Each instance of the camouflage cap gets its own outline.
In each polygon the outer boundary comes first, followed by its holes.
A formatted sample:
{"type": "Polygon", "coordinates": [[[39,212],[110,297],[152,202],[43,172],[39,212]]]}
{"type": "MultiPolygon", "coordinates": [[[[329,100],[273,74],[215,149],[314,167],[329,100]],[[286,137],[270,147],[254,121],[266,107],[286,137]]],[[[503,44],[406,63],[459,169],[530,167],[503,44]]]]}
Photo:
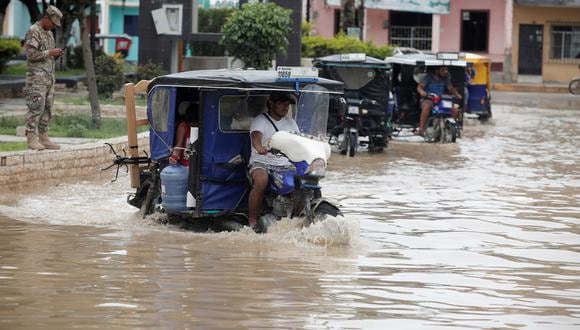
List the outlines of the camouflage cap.
{"type": "Polygon", "coordinates": [[[61,22],[60,22],[63,15],[61,11],[57,8],[56,7],[51,5],[46,9],[46,11],[45,15],[48,16],[55,25],[60,27],[61,26],[61,22]]]}

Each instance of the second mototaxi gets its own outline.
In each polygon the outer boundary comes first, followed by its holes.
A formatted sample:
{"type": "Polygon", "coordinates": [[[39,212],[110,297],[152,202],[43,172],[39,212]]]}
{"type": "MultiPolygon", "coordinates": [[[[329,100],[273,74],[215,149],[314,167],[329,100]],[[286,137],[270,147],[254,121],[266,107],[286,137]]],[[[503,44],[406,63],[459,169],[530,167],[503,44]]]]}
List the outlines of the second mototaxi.
{"type": "Polygon", "coordinates": [[[383,61],[369,56],[363,53],[355,53],[353,54],[338,54],[313,59],[313,65],[320,68],[321,76],[327,78],[344,82],[346,104],[335,103],[331,105],[328,129],[331,137],[330,141],[336,143],[340,152],[353,157],[359,145],[368,147],[369,152],[381,152],[387,147],[392,128],[392,116],[393,104],[390,92],[391,71],[390,66],[383,61]]]}
{"type": "Polygon", "coordinates": [[[248,162],[251,150],[249,132],[251,119],[265,111],[266,101],[272,91],[294,92],[298,100],[289,113],[297,123],[301,133],[278,132],[273,135],[270,146],[273,152],[283,153],[294,166],[283,173],[271,173],[269,189],[266,193],[261,215],[271,220],[282,217],[306,219],[306,224],[328,216],[342,215],[337,206],[322,196],[319,181],[324,178],[330,147],[326,141],[326,128],[330,98],[342,96],[343,83],[318,77],[316,68],[298,68],[286,67],[276,71],[248,70],[209,70],[184,72],[157,77],[150,82],[143,81],[134,86],[126,86],[126,95],[130,153],[126,163],[130,164],[131,184],[137,191],[128,198],[129,204],[141,209],[143,216],[156,212],[166,213],[169,221],[176,221],[193,229],[237,230],[248,223],[248,194],[251,187],[248,178],[248,162]],[[198,126],[191,129],[190,142],[186,147],[189,163],[185,170],[173,170],[167,161],[173,150],[179,108],[195,112],[193,116],[198,126]],[[139,165],[130,162],[146,151],[138,148],[136,127],[140,124],[148,124],[150,128],[148,158],[139,165]],[[134,111],[134,93],[140,90],[147,92],[147,121],[137,120],[134,111]],[[167,186],[163,176],[170,171],[165,180],[171,180],[171,186],[167,186]]]}

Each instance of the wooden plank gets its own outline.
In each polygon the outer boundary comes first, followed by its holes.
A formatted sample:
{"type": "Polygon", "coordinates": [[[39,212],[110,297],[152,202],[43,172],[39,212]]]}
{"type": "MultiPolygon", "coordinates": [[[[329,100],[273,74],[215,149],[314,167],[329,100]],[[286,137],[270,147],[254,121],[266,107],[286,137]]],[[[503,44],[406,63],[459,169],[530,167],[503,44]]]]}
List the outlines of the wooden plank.
{"type": "MultiPolygon", "coordinates": [[[[150,82],[150,80],[140,80],[137,84],[129,83],[125,84],[125,108],[126,112],[128,144],[129,152],[128,150],[129,157],[139,157],[139,151],[137,133],[137,126],[143,126],[148,124],[148,120],[146,118],[137,120],[136,115],[135,97],[137,93],[141,93],[146,92],[150,82]]],[[[132,188],[136,188],[140,187],[139,170],[139,164],[128,165],[129,169],[129,174],[132,188]]]]}
{"type": "MultiPolygon", "coordinates": [[[[137,139],[136,119],[135,98],[135,85],[132,83],[127,83],[124,88],[125,94],[125,108],[126,112],[128,144],[129,152],[128,150],[129,157],[138,157],[139,153],[137,139]]],[[[139,169],[138,165],[128,165],[130,179],[132,188],[137,188],[140,186],[139,173],[139,169]]]]}

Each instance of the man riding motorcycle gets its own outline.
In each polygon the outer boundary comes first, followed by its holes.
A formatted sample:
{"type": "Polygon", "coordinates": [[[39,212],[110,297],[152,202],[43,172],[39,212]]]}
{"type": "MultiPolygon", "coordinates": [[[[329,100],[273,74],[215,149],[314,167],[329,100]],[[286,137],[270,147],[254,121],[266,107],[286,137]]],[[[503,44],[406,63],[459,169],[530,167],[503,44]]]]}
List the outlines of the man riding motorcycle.
{"type": "Polygon", "coordinates": [[[249,225],[254,231],[259,232],[263,230],[257,223],[257,219],[260,214],[265,192],[268,185],[268,171],[274,167],[286,167],[290,165],[289,160],[283,156],[270,153],[265,146],[275,132],[280,131],[299,132],[298,124],[291,118],[287,116],[291,104],[296,104],[296,100],[293,94],[288,92],[279,92],[275,91],[270,94],[266,104],[268,111],[257,116],[253,119],[250,129],[250,136],[252,148],[252,152],[250,158],[250,169],[249,171],[252,182],[252,188],[249,195],[248,216],[249,225]]]}
{"type": "MultiPolygon", "coordinates": [[[[424,129],[432,109],[433,109],[433,101],[430,96],[432,94],[439,96],[443,95],[447,91],[454,95],[459,100],[463,99],[458,92],[452,85],[447,66],[442,66],[436,68],[436,69],[423,77],[417,86],[417,90],[421,98],[420,104],[421,108],[421,113],[420,117],[419,128],[416,134],[423,135],[424,129]]],[[[452,110],[452,117],[456,120],[459,116],[459,112],[457,108],[453,107],[452,110]]]]}

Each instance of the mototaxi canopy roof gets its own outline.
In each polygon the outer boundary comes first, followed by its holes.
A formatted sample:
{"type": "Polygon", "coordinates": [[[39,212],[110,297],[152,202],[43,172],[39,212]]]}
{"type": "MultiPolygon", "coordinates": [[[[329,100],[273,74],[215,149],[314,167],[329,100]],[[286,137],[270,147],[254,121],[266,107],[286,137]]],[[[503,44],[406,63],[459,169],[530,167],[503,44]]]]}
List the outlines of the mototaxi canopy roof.
{"type": "Polygon", "coordinates": [[[399,54],[384,58],[386,63],[415,66],[419,65],[423,65],[427,67],[442,66],[465,67],[467,66],[467,62],[464,60],[444,60],[438,59],[435,54],[430,54],[424,53],[422,54],[399,54]]]}
{"type": "Polygon", "coordinates": [[[302,89],[308,85],[315,84],[326,88],[328,93],[339,94],[343,94],[343,83],[338,81],[322,78],[279,78],[277,71],[269,70],[216,69],[218,70],[200,70],[183,72],[166,75],[155,78],[149,85],[148,90],[150,90],[157,86],[165,86],[207,88],[232,89],[241,90],[269,90],[292,91],[309,91],[302,89]]]}
{"type": "Polygon", "coordinates": [[[490,63],[491,61],[490,57],[484,55],[472,53],[465,53],[464,60],[470,63],[490,63]]]}
{"type": "Polygon", "coordinates": [[[359,61],[347,59],[341,54],[332,55],[316,58],[312,61],[314,66],[322,65],[329,66],[344,66],[353,67],[351,66],[364,67],[383,68],[387,69],[391,66],[384,61],[370,56],[365,56],[365,60],[359,61]]]}

